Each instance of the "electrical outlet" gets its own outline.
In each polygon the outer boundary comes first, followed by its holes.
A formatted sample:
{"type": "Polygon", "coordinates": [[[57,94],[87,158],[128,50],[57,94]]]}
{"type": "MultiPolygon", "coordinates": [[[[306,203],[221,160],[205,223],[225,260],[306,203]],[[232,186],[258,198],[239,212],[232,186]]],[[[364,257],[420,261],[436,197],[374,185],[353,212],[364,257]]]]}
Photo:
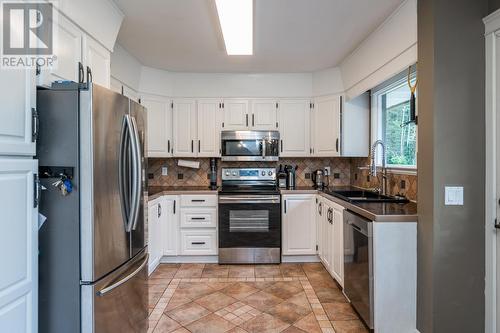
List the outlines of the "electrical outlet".
{"type": "Polygon", "coordinates": [[[169,167],[166,166],[162,167],[162,176],[168,176],[168,168],[169,167]]]}
{"type": "Polygon", "coordinates": [[[178,175],[178,180],[182,180],[184,177],[185,176],[181,173],[178,173],[177,177],[178,175]]]}
{"type": "Polygon", "coordinates": [[[331,174],[331,168],[330,166],[326,166],[325,168],[324,166],[325,175],[330,176],[331,174]]]}
{"type": "Polygon", "coordinates": [[[340,179],[340,173],[334,173],[334,179],[340,179]]]}
{"type": "Polygon", "coordinates": [[[148,173],[148,179],[151,179],[149,180],[154,179],[154,174],[152,173],[148,173]]]}
{"type": "Polygon", "coordinates": [[[305,173],[305,179],[311,179],[311,173],[305,173]]]}
{"type": "Polygon", "coordinates": [[[406,189],[406,181],[405,180],[401,180],[400,184],[400,188],[402,189],[406,189]]]}

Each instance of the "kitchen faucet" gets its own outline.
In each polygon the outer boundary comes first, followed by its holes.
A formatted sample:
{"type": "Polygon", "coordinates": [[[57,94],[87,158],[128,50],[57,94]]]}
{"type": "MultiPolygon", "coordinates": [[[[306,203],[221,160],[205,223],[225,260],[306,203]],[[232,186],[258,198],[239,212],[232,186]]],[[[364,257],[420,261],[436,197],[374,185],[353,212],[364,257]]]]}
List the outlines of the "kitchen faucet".
{"type": "MultiPolygon", "coordinates": [[[[371,156],[370,175],[374,177],[377,176],[376,154],[377,150],[377,146],[380,145],[382,148],[382,189],[378,188],[376,191],[384,195],[387,195],[387,179],[386,156],[386,148],[384,143],[382,140],[378,140],[373,143],[371,150],[371,156]]],[[[379,187],[380,185],[380,179],[379,181],[379,187]]]]}

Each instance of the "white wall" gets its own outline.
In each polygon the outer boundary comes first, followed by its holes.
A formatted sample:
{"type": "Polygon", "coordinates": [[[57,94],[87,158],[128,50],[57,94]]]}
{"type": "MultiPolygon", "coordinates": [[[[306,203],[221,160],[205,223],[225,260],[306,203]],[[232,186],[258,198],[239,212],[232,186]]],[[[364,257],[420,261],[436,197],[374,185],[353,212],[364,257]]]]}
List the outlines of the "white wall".
{"type": "Polygon", "coordinates": [[[135,90],[139,92],[142,67],[143,67],[141,63],[118,44],[116,44],[114,51],[111,55],[111,74],[112,78],[119,80],[122,84],[126,85],[135,90]]]}
{"type": "Polygon", "coordinates": [[[407,0],[376,30],[352,53],[343,61],[340,67],[343,81],[348,98],[353,98],[372,88],[400,72],[417,61],[417,0],[407,0]]]}

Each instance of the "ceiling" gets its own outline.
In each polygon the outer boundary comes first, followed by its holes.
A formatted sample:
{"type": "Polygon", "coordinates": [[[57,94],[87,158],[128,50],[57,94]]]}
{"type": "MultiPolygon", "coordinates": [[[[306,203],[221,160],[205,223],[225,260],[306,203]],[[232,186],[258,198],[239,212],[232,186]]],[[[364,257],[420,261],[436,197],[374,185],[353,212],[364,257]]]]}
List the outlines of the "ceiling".
{"type": "Polygon", "coordinates": [[[118,42],[144,65],[171,71],[203,72],[310,72],[336,66],[351,52],[401,4],[401,0],[255,0],[254,13],[254,56],[228,56],[225,51],[224,44],[213,0],[114,0],[124,13],[125,18],[118,37],[118,42]]]}

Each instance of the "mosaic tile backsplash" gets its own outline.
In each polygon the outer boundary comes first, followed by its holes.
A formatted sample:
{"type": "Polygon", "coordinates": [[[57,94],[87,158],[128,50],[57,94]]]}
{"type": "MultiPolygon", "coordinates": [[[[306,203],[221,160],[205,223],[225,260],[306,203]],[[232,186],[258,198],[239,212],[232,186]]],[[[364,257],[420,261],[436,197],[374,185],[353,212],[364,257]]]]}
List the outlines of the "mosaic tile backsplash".
{"type": "MultiPolygon", "coordinates": [[[[269,162],[263,163],[255,162],[223,162],[218,158],[218,186],[221,182],[221,171],[222,167],[273,167],[278,168],[280,164],[297,166],[296,177],[297,186],[313,186],[312,180],[308,178],[313,171],[329,166],[332,173],[330,180],[330,185],[349,185],[351,178],[351,160],[348,158],[336,158],[314,159],[302,158],[300,159],[282,159],[278,162],[269,162]]],[[[209,186],[210,159],[206,158],[198,159],[186,159],[200,162],[200,169],[193,169],[177,166],[178,159],[149,158],[149,174],[154,176],[149,179],[149,186],[209,186]],[[162,176],[161,170],[165,165],[168,169],[168,176],[162,176]]]]}
{"type": "MultiPolygon", "coordinates": [[[[221,182],[221,167],[279,167],[279,165],[298,165],[296,180],[298,187],[314,185],[309,175],[316,170],[329,166],[333,174],[329,177],[331,185],[353,185],[365,188],[374,188],[380,186],[376,177],[369,177],[369,171],[366,167],[370,162],[369,158],[296,158],[292,159],[282,159],[278,162],[267,163],[239,162],[223,162],[218,158],[218,186],[221,182]]],[[[200,162],[200,169],[194,169],[177,166],[178,158],[149,158],[148,172],[150,175],[149,186],[209,186],[210,159],[206,158],[196,159],[185,159],[187,160],[200,162]],[[162,176],[162,167],[168,167],[168,176],[162,176]]],[[[417,175],[393,174],[389,173],[388,190],[391,195],[401,194],[412,200],[417,201],[417,175]]]]}

